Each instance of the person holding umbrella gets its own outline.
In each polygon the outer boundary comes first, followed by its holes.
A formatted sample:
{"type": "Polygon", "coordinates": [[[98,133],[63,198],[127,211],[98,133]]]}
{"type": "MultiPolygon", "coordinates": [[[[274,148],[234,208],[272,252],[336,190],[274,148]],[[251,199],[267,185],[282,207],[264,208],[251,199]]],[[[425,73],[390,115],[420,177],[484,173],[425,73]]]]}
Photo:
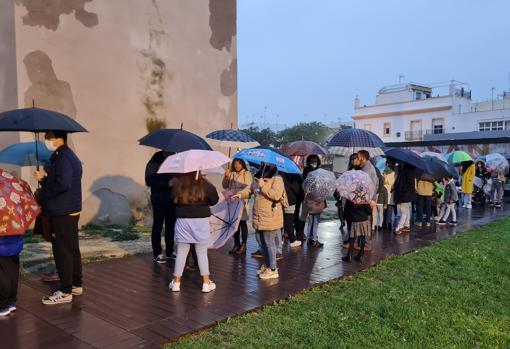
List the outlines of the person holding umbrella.
{"type": "Polygon", "coordinates": [[[251,188],[247,188],[233,196],[233,198],[242,199],[247,199],[251,194],[255,195],[253,211],[253,226],[260,238],[261,246],[264,257],[264,262],[257,272],[261,279],[274,279],[279,277],[276,255],[277,255],[276,234],[279,234],[284,224],[283,215],[284,206],[288,206],[288,201],[285,194],[285,188],[283,180],[277,173],[277,169],[274,164],[264,163],[261,166],[261,177],[256,181],[254,181],[251,188]]]}
{"type": "Polygon", "coordinates": [[[55,262],[60,279],[60,288],[51,295],[43,298],[42,303],[46,305],[64,304],[72,302],[74,296],[83,294],[82,281],[82,268],[78,234],[78,225],[82,204],[81,178],[83,172],[81,162],[74,152],[67,145],[67,133],[63,131],[48,131],[45,135],[45,143],[47,148],[55,153],[50,160],[50,166],[47,173],[43,171],[36,171],[36,176],[41,186],[37,196],[42,208],[43,214],[49,218],[53,240],[52,245],[55,262]]]}
{"type": "Polygon", "coordinates": [[[301,174],[288,174],[284,172],[280,172],[280,176],[281,176],[284,182],[285,191],[288,199],[289,207],[284,208],[284,231],[287,235],[291,248],[299,247],[303,244],[301,240],[296,239],[294,220],[295,216],[296,204],[300,198],[304,197],[302,186],[303,181],[301,174]]]}
{"type": "MultiPolygon", "coordinates": [[[[307,240],[304,230],[308,216],[308,208],[304,201],[304,196],[297,201],[296,205],[295,218],[295,222],[297,233],[297,239],[303,241],[307,240]]],[[[306,158],[305,166],[303,170],[303,180],[307,180],[306,179],[309,173],[318,169],[321,167],[321,161],[318,155],[311,155],[306,158]]]]}
{"type": "MultiPolygon", "coordinates": [[[[222,183],[223,188],[228,190],[229,195],[234,195],[238,192],[252,185],[253,179],[252,175],[248,170],[245,162],[240,159],[233,159],[230,170],[226,171],[222,183]]],[[[246,247],[248,235],[248,230],[247,221],[249,218],[249,197],[245,202],[245,203],[238,229],[234,235],[234,246],[229,253],[231,254],[242,255],[246,254],[246,247]],[[242,245],[241,242],[241,234],[242,236],[242,245]]]]}
{"type": "Polygon", "coordinates": [[[394,234],[399,235],[410,230],[411,203],[416,200],[415,183],[415,167],[405,162],[400,162],[397,166],[396,177],[393,189],[394,200],[395,204],[399,206],[401,214],[399,222],[398,221],[394,234]]]}
{"type": "Polygon", "coordinates": [[[151,192],[150,200],[153,208],[153,222],[151,235],[151,239],[154,261],[160,264],[166,263],[168,259],[175,258],[174,249],[174,243],[175,223],[176,219],[175,212],[175,206],[173,202],[171,189],[169,183],[173,179],[173,175],[168,173],[158,174],[159,168],[166,158],[172,154],[171,152],[161,151],[157,151],[152,157],[146,165],[145,174],[145,179],[146,185],[150,188],[151,192]],[[163,223],[165,226],[165,255],[162,254],[161,238],[161,234],[163,227],[163,223]]]}

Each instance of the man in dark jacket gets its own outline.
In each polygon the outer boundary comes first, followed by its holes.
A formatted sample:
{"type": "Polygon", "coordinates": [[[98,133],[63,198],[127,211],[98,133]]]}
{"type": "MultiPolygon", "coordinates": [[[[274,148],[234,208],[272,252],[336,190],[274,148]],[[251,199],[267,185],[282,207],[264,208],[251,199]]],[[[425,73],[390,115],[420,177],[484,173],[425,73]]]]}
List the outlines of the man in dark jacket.
{"type": "Polygon", "coordinates": [[[399,235],[410,230],[411,203],[416,200],[415,181],[415,167],[402,162],[398,164],[396,177],[393,189],[395,204],[399,206],[401,216],[395,231],[395,234],[399,235]]]}
{"type": "Polygon", "coordinates": [[[303,181],[300,174],[288,174],[280,171],[280,176],[283,178],[285,189],[286,194],[289,205],[288,207],[284,209],[284,232],[287,234],[291,247],[297,247],[301,246],[302,242],[296,239],[294,220],[295,214],[295,207],[297,202],[304,196],[302,186],[303,181]]]}
{"type": "Polygon", "coordinates": [[[81,189],[82,169],[81,161],[67,145],[67,133],[59,131],[50,131],[45,134],[45,143],[48,149],[54,152],[50,160],[50,165],[47,169],[47,174],[42,171],[37,171],[36,176],[42,186],[38,196],[43,213],[50,220],[51,234],[53,239],[52,244],[54,257],[61,284],[60,289],[49,296],[42,299],[43,304],[49,305],[71,303],[74,296],[83,294],[82,283],[82,269],[78,235],[78,224],[82,207],[82,193],[81,189]]]}
{"type": "Polygon", "coordinates": [[[164,161],[171,153],[160,151],[153,155],[146,167],[145,174],[145,180],[146,184],[151,190],[151,202],[153,210],[152,245],[154,260],[158,263],[166,263],[168,258],[175,258],[174,249],[174,230],[176,219],[175,206],[172,199],[171,187],[169,185],[170,180],[175,176],[168,174],[158,174],[157,172],[164,161]],[[161,234],[164,223],[165,227],[165,251],[166,255],[162,255],[161,234]]]}
{"type": "MultiPolygon", "coordinates": [[[[304,193],[302,190],[300,194],[296,203],[295,208],[294,224],[296,228],[297,234],[297,239],[302,241],[306,241],[307,239],[304,233],[305,226],[308,215],[308,211],[306,205],[303,204],[304,198],[304,193]]],[[[305,180],[309,173],[321,167],[321,161],[318,155],[309,155],[306,160],[305,166],[303,170],[303,180],[305,180]]]]}

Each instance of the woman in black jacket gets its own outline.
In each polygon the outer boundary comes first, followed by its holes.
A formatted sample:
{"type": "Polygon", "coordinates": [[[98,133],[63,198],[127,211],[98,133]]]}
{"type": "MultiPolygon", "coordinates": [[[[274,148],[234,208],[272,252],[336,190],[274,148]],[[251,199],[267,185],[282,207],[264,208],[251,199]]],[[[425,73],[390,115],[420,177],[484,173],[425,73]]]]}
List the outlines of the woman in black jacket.
{"type": "Polygon", "coordinates": [[[176,206],[176,214],[175,237],[177,244],[177,254],[174,271],[174,278],[169,287],[175,292],[180,291],[181,278],[191,245],[195,246],[200,272],[203,279],[203,283],[202,292],[209,292],[215,289],[216,285],[209,279],[209,268],[207,250],[209,245],[210,229],[209,217],[211,216],[211,212],[210,207],[216,205],[219,199],[216,188],[201,175],[194,172],[181,175],[173,179],[171,183],[173,191],[174,202],[176,206]]]}
{"type": "Polygon", "coordinates": [[[395,204],[399,206],[400,210],[400,219],[395,230],[395,234],[399,235],[405,232],[410,232],[411,203],[416,200],[415,181],[415,167],[401,161],[397,166],[395,184],[394,182],[393,191],[395,204]]]}

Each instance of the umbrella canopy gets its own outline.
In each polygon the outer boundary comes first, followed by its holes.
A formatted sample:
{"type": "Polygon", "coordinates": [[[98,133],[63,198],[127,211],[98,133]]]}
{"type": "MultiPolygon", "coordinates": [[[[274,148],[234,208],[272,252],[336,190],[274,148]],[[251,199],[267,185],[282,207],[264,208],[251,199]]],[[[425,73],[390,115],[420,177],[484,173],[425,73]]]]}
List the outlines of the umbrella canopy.
{"type": "Polygon", "coordinates": [[[481,157],[477,160],[481,160],[484,161],[486,166],[492,168],[500,168],[507,172],[509,168],[509,163],[507,159],[502,155],[498,153],[493,153],[481,157]]]}
{"type": "Polygon", "coordinates": [[[306,179],[304,181],[302,186],[305,194],[305,197],[312,200],[324,200],[333,194],[335,190],[335,182],[336,178],[333,172],[329,171],[319,168],[319,169],[309,172],[306,179]]]}
{"type": "Polygon", "coordinates": [[[447,162],[451,164],[456,164],[464,162],[473,161],[474,161],[473,157],[466,152],[462,151],[455,151],[453,152],[448,154],[446,157],[447,162]]]}
{"type": "Polygon", "coordinates": [[[429,168],[430,172],[425,172],[422,170],[418,170],[416,173],[418,178],[420,178],[424,180],[439,181],[451,175],[450,166],[445,162],[436,157],[425,156],[423,158],[429,168]]]}
{"type": "Polygon", "coordinates": [[[244,200],[223,200],[211,208],[210,225],[211,229],[211,233],[209,241],[210,243],[209,249],[217,249],[223,246],[233,235],[237,231],[243,210],[244,206],[244,200]]]}
{"type": "Polygon", "coordinates": [[[431,172],[426,163],[421,157],[412,151],[407,149],[397,148],[393,148],[386,151],[385,153],[387,157],[390,157],[399,161],[404,162],[414,167],[427,173],[431,172]]]}
{"type": "Polygon", "coordinates": [[[27,108],[23,109],[17,109],[0,113],[0,131],[24,131],[31,132],[64,131],[68,133],[83,132],[88,132],[85,128],[68,116],[54,111],[38,108],[27,108]]]}
{"type": "Polygon", "coordinates": [[[351,170],[343,173],[335,182],[337,190],[340,196],[345,198],[351,201],[355,204],[369,204],[375,191],[375,185],[368,174],[360,170],[351,170]]]}
{"type": "Polygon", "coordinates": [[[298,166],[286,155],[275,149],[260,146],[255,148],[242,150],[233,157],[247,161],[256,165],[260,165],[262,163],[270,164],[276,166],[279,171],[291,174],[300,174],[301,172],[298,166]]]}
{"type": "Polygon", "coordinates": [[[217,151],[192,149],[187,151],[181,152],[167,157],[158,170],[158,174],[163,173],[186,173],[217,168],[229,162],[231,160],[222,153],[217,151]]]}
{"type": "Polygon", "coordinates": [[[227,129],[221,130],[214,131],[205,136],[207,138],[215,141],[219,146],[235,148],[251,148],[259,145],[259,143],[250,136],[242,131],[231,129],[227,129]]]}
{"type": "Polygon", "coordinates": [[[282,147],[283,151],[290,156],[299,156],[320,155],[327,155],[328,151],[320,145],[314,142],[310,141],[300,140],[302,141],[298,141],[292,142],[282,147]]]}
{"type": "Polygon", "coordinates": [[[26,166],[47,165],[53,153],[47,149],[45,143],[39,141],[37,142],[29,142],[13,144],[0,151],[0,163],[21,166],[26,166]],[[38,149],[38,161],[36,158],[36,145],[38,149]]]}
{"type": "Polygon", "coordinates": [[[372,158],[379,155],[384,155],[383,149],[385,148],[384,142],[373,132],[367,130],[351,128],[353,129],[347,129],[341,130],[331,136],[326,142],[329,152],[336,155],[348,156],[360,150],[367,150],[372,158]]]}
{"type": "Polygon", "coordinates": [[[35,219],[40,214],[40,209],[32,193],[29,185],[24,181],[15,177],[4,170],[0,169],[0,237],[18,235],[23,235],[35,219]]]}
{"type": "Polygon", "coordinates": [[[180,129],[160,129],[149,134],[139,140],[138,144],[160,149],[164,151],[177,153],[193,149],[208,150],[212,150],[208,143],[201,137],[193,133],[180,129]]]}
{"type": "Polygon", "coordinates": [[[435,157],[442,161],[447,162],[446,159],[443,154],[431,151],[426,151],[419,154],[422,157],[435,157]]]}

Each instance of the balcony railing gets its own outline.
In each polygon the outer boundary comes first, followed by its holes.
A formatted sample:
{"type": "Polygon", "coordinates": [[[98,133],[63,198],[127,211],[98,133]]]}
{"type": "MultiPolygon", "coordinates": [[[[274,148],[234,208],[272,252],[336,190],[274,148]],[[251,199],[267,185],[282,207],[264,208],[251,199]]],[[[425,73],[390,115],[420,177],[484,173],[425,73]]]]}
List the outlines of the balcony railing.
{"type": "Polygon", "coordinates": [[[423,139],[424,132],[420,130],[421,131],[405,131],[404,137],[405,135],[405,141],[422,141],[423,139]]]}
{"type": "Polygon", "coordinates": [[[428,135],[433,134],[444,134],[445,132],[444,128],[433,128],[435,129],[430,129],[426,130],[426,134],[428,135]]]}

